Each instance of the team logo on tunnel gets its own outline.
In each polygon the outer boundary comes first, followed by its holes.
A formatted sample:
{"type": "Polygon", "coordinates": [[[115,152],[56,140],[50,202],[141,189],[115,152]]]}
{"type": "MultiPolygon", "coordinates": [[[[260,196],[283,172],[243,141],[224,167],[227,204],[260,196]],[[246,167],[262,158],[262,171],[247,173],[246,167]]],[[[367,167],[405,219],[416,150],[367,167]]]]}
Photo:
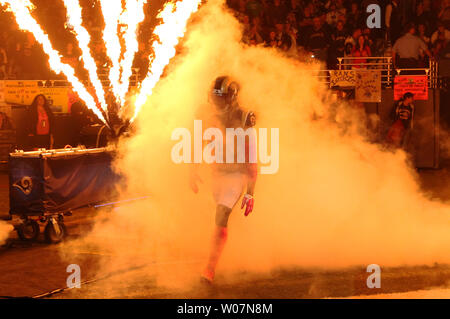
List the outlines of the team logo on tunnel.
{"type": "Polygon", "coordinates": [[[12,185],[15,187],[21,190],[25,195],[29,195],[32,191],[33,185],[32,178],[28,176],[24,176],[20,181],[18,181],[12,185]]]}

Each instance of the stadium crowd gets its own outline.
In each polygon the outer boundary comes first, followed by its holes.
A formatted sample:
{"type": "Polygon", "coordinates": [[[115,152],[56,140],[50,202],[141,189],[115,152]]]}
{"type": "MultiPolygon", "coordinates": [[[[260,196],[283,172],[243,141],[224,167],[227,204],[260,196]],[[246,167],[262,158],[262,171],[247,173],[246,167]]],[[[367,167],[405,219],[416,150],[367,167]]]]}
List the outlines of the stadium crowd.
{"type": "Polygon", "coordinates": [[[406,55],[403,60],[414,58],[414,67],[426,67],[428,58],[439,59],[449,54],[450,27],[450,1],[428,0],[394,0],[390,1],[376,0],[355,1],[351,0],[228,0],[229,7],[233,9],[237,17],[244,26],[244,42],[250,45],[262,45],[279,49],[294,57],[310,56],[326,62],[329,69],[336,68],[337,57],[356,57],[355,64],[367,62],[363,57],[378,56],[390,56],[394,46],[394,54],[401,55],[397,62],[402,62],[402,55],[406,55]],[[366,21],[373,12],[367,12],[367,7],[371,4],[378,4],[381,9],[381,28],[369,28],[366,21]],[[404,34],[410,34],[415,37],[408,36],[395,44],[404,34]],[[417,45],[421,46],[417,57],[417,45]]]}
{"type": "MultiPolygon", "coordinates": [[[[326,62],[329,69],[336,69],[337,57],[351,57],[362,58],[353,60],[355,64],[367,62],[363,57],[378,56],[390,56],[394,45],[394,55],[401,55],[397,62],[413,58],[413,67],[427,67],[427,58],[439,59],[449,54],[450,26],[450,1],[428,0],[394,0],[390,1],[376,0],[355,1],[351,0],[228,0],[228,5],[234,10],[237,17],[244,26],[244,42],[250,45],[262,45],[279,49],[294,57],[314,57],[326,62]],[[369,28],[366,21],[373,12],[367,12],[367,7],[371,4],[378,4],[381,9],[381,28],[369,28]],[[405,34],[415,35],[400,41],[396,43],[405,34]],[[415,51],[420,42],[419,54],[415,51]]],[[[402,67],[401,63],[395,66],[402,67]]],[[[411,62],[405,66],[411,66],[411,62]]]]}
{"type": "MultiPolygon", "coordinates": [[[[288,55],[299,59],[314,58],[326,62],[328,69],[336,69],[338,57],[354,57],[354,64],[366,62],[366,57],[375,56],[399,56],[394,61],[396,67],[427,67],[429,58],[438,60],[450,56],[450,0],[444,0],[267,0],[227,0],[227,4],[233,11],[243,26],[243,42],[249,45],[260,45],[279,49],[288,55]],[[366,10],[369,4],[378,4],[382,10],[381,15],[381,28],[368,28],[367,19],[371,13],[366,10]]],[[[0,18],[0,79],[55,79],[59,78],[49,70],[46,57],[32,35],[20,32],[9,14],[1,13],[0,18]]],[[[93,33],[93,41],[92,50],[99,67],[108,67],[104,44],[101,40],[101,27],[95,24],[101,18],[94,15],[99,13],[94,6],[85,21],[88,30],[93,33]]],[[[38,7],[42,23],[51,26],[45,30],[55,30],[57,24],[65,25],[64,7],[58,7],[53,3],[38,7]],[[49,12],[56,9],[62,12],[49,12]]],[[[147,70],[150,42],[151,26],[145,24],[141,29],[140,48],[136,58],[134,67],[147,70]]],[[[79,72],[83,72],[79,65],[79,53],[74,41],[67,41],[67,36],[64,40],[59,39],[59,49],[63,57],[63,61],[74,66],[79,72]]],[[[45,3],[50,0],[38,0],[45,3]]],[[[57,34],[61,39],[61,31],[57,34]]]]}

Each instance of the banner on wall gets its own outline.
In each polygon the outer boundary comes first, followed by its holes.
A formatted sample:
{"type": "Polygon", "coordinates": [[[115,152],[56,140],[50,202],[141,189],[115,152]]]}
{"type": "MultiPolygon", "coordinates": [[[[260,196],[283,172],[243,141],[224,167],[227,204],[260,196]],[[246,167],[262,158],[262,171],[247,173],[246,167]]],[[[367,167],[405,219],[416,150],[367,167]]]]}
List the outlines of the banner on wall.
{"type": "Polygon", "coordinates": [[[34,99],[37,95],[42,94],[48,99],[52,111],[58,113],[68,113],[69,88],[65,87],[47,87],[39,86],[37,81],[18,81],[8,80],[6,81],[0,81],[0,102],[19,105],[31,105],[34,99]]]}
{"type": "Polygon", "coordinates": [[[334,70],[330,71],[330,87],[338,87],[336,86],[345,87],[354,87],[356,82],[356,75],[354,70],[334,70]]]}
{"type": "Polygon", "coordinates": [[[30,105],[36,95],[40,94],[40,93],[37,81],[4,81],[4,94],[5,102],[9,104],[30,105]]]}
{"type": "Polygon", "coordinates": [[[3,104],[7,103],[5,101],[5,83],[4,81],[0,81],[0,104],[3,104]]]}
{"type": "Polygon", "coordinates": [[[395,76],[394,83],[394,100],[400,100],[406,92],[410,92],[414,94],[414,100],[428,100],[428,77],[425,75],[415,76],[417,75],[406,75],[402,76],[395,76]]]}
{"type": "Polygon", "coordinates": [[[355,100],[358,102],[365,102],[380,103],[382,95],[381,82],[381,72],[377,70],[356,70],[355,93],[355,100]]]}
{"type": "Polygon", "coordinates": [[[69,92],[69,88],[65,87],[40,87],[40,93],[46,96],[47,99],[53,112],[60,113],[68,113],[69,92]]]}

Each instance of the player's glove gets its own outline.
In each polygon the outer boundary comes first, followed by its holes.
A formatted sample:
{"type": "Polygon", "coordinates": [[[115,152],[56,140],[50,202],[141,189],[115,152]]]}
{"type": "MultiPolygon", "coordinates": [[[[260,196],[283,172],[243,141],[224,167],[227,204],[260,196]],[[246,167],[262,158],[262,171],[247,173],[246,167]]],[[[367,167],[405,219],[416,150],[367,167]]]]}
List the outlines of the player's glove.
{"type": "Polygon", "coordinates": [[[245,206],[246,207],[244,215],[247,216],[253,211],[254,203],[254,199],[252,195],[246,194],[243,199],[242,202],[241,208],[242,210],[245,206]]]}
{"type": "Polygon", "coordinates": [[[198,183],[203,183],[202,179],[195,173],[191,173],[189,182],[190,186],[190,187],[195,194],[197,194],[199,191],[198,183]]]}

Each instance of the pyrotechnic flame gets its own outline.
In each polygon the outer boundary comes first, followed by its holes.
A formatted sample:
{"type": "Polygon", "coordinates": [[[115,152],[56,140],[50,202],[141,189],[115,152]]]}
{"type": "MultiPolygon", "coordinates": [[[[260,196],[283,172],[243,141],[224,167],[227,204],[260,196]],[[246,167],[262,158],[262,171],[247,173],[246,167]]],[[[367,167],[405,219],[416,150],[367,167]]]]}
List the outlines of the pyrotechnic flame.
{"type": "Polygon", "coordinates": [[[118,33],[118,24],[122,11],[122,5],[121,0],[100,0],[100,4],[105,23],[105,28],[103,34],[103,38],[106,48],[106,52],[111,62],[111,66],[109,74],[109,79],[111,84],[111,88],[117,102],[120,102],[120,67],[121,45],[118,33]]]}
{"type": "Polygon", "coordinates": [[[98,100],[103,110],[107,113],[107,107],[105,99],[105,93],[101,82],[99,79],[97,72],[97,67],[96,63],[91,54],[89,47],[91,37],[87,31],[82,25],[82,11],[78,0],[63,0],[65,6],[67,10],[67,16],[68,22],[72,27],[79,44],[82,54],[82,58],[85,67],[88,72],[89,76],[91,82],[94,87],[98,100]]]}
{"type": "Polygon", "coordinates": [[[187,22],[191,15],[198,10],[201,0],[185,0],[175,3],[167,3],[159,15],[163,22],[155,28],[154,33],[160,38],[152,43],[154,55],[153,61],[151,61],[148,74],[141,84],[140,91],[136,100],[134,114],[130,121],[133,122],[147,99],[152,93],[153,89],[158,82],[163,73],[164,69],[175,55],[176,51],[175,47],[178,43],[179,39],[183,37],[186,30],[187,22]]]}
{"type": "Polygon", "coordinates": [[[42,45],[44,52],[49,56],[49,64],[52,70],[53,70],[58,74],[63,73],[72,85],[74,90],[85,103],[87,107],[93,111],[101,120],[105,122],[103,115],[97,107],[94,98],[89,94],[84,86],[75,75],[75,70],[70,65],[62,63],[59,53],[53,49],[51,42],[40,26],[32,16],[31,11],[34,7],[32,3],[28,0],[0,0],[0,5],[6,5],[10,11],[14,14],[17,22],[20,29],[30,32],[34,35],[36,41],[42,45]]]}
{"type": "Polygon", "coordinates": [[[122,72],[119,91],[119,99],[122,106],[125,102],[125,98],[129,88],[129,81],[132,74],[132,67],[135,55],[139,47],[137,36],[138,25],[145,19],[144,6],[147,2],[147,0],[126,0],[125,11],[122,15],[123,21],[127,27],[124,36],[126,50],[121,64],[122,72]]]}

